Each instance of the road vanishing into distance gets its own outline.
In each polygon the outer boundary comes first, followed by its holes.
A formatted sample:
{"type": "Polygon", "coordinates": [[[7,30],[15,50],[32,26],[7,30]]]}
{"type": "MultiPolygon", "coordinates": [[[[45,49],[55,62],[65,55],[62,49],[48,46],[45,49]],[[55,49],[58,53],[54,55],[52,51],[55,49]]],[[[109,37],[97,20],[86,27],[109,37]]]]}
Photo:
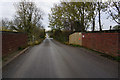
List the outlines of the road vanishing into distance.
{"type": "Polygon", "coordinates": [[[40,45],[37,45],[31,48],[25,53],[24,53],[15,59],[6,66],[3,69],[3,78],[117,78],[118,76],[118,63],[116,62],[101,56],[100,55],[95,53],[95,52],[90,51],[83,48],[78,47],[74,47],[62,44],[50,38],[46,38],[40,45]]]}

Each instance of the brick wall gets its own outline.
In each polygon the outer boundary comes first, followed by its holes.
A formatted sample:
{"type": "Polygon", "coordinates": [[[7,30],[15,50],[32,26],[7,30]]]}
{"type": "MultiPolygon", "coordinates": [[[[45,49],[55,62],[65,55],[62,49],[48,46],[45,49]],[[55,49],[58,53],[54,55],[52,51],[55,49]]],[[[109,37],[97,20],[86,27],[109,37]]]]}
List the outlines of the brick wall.
{"type": "Polygon", "coordinates": [[[18,50],[19,47],[22,47],[27,45],[27,34],[23,33],[11,32],[2,32],[2,56],[6,56],[8,54],[17,50],[18,50]]]}
{"type": "Polygon", "coordinates": [[[85,36],[83,37],[82,38],[82,46],[84,46],[91,49],[101,52],[105,53],[112,56],[118,56],[118,50],[120,50],[120,33],[83,33],[81,34],[85,36]]]}

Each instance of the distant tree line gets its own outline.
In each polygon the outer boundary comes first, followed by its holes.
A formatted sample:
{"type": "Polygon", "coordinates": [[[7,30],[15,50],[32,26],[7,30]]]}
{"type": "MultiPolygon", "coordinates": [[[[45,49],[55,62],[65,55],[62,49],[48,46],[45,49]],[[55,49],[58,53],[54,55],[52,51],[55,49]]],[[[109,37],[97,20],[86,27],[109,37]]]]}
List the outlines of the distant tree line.
{"type": "Polygon", "coordinates": [[[20,1],[22,2],[17,3],[14,5],[16,9],[16,15],[15,15],[13,20],[9,20],[6,18],[2,19],[2,30],[4,31],[8,30],[6,31],[11,31],[24,32],[28,34],[28,41],[34,41],[39,39],[40,38],[44,38],[45,34],[45,31],[42,24],[43,16],[44,14],[42,10],[38,8],[37,7],[34,2],[29,2],[25,0],[20,1]]]}
{"type": "Polygon", "coordinates": [[[96,31],[95,30],[96,17],[98,16],[99,30],[100,31],[102,31],[102,26],[101,19],[102,15],[100,14],[105,13],[109,14],[108,18],[110,18],[115,21],[119,26],[120,24],[120,1],[118,2],[97,2],[99,1],[93,2],[65,2],[61,1],[60,4],[54,4],[56,5],[52,8],[51,9],[51,13],[49,15],[49,27],[51,27],[53,29],[67,30],[74,31],[79,31],[83,32],[87,31],[91,24],[92,28],[92,31],[96,31]]]}

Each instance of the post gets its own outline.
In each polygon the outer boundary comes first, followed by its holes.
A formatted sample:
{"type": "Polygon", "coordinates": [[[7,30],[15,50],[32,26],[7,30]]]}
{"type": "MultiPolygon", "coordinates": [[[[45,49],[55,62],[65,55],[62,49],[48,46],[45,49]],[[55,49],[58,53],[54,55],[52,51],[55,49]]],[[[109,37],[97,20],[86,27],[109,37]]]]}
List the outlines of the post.
{"type": "Polygon", "coordinates": [[[112,27],[113,26],[110,26],[110,31],[112,27]]]}

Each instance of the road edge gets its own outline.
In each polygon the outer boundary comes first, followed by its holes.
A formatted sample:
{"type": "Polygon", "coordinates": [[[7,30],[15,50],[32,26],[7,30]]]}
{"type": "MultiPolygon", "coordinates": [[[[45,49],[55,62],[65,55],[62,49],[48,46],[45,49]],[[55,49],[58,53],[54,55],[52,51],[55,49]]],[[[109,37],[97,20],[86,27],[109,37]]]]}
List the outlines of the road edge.
{"type": "Polygon", "coordinates": [[[2,69],[4,67],[16,58],[27,51],[30,47],[28,47],[24,49],[17,54],[7,61],[2,65],[2,69]]]}
{"type": "Polygon", "coordinates": [[[59,40],[53,39],[56,41],[64,45],[70,46],[73,47],[83,48],[92,52],[94,52],[94,53],[99,55],[100,56],[108,59],[119,63],[120,61],[120,59],[116,59],[119,57],[115,57],[108,55],[105,53],[100,52],[86,47],[78,45],[72,44],[67,44],[59,41],[59,40]]]}

